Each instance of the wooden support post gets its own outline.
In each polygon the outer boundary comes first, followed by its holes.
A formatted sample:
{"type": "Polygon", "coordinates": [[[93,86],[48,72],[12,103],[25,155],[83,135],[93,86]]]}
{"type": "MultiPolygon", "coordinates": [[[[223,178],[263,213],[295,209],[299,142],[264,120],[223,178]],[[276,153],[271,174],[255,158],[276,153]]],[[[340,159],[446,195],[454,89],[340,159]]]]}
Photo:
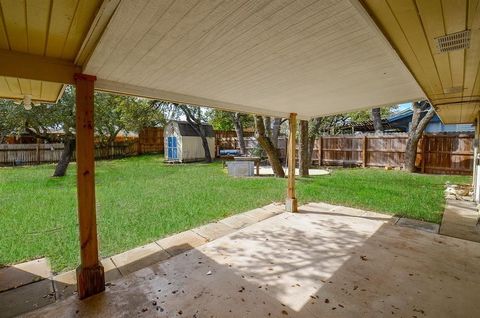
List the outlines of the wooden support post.
{"type": "Polygon", "coordinates": [[[291,113],[289,120],[289,127],[288,150],[288,186],[286,204],[286,212],[298,212],[297,200],[295,196],[295,166],[296,160],[295,156],[296,148],[296,132],[297,128],[296,113],[291,113]]]}
{"type": "Polygon", "coordinates": [[[367,138],[366,134],[363,138],[363,142],[362,159],[362,166],[364,169],[367,165],[367,138]]]}
{"type": "Polygon", "coordinates": [[[94,82],[96,77],[82,74],[75,74],[76,92],[76,151],[77,173],[77,190],[80,248],[81,264],[77,269],[77,289],[79,298],[82,299],[101,292],[105,290],[104,270],[99,260],[98,247],[96,217],[95,186],[94,131],[94,82]]]}

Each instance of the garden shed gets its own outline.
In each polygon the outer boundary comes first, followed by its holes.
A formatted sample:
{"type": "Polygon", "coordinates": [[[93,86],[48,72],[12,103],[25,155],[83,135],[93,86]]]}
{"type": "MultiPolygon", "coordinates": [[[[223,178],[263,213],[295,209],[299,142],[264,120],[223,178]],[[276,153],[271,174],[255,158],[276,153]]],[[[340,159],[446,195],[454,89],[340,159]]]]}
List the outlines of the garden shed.
{"type": "MultiPolygon", "coordinates": [[[[200,161],[206,159],[201,137],[193,127],[188,122],[182,121],[170,121],[165,127],[164,131],[165,153],[165,158],[167,161],[178,162],[187,162],[200,161]]],[[[203,124],[200,128],[206,135],[211,157],[214,158],[215,154],[215,134],[212,125],[203,124]]]]}

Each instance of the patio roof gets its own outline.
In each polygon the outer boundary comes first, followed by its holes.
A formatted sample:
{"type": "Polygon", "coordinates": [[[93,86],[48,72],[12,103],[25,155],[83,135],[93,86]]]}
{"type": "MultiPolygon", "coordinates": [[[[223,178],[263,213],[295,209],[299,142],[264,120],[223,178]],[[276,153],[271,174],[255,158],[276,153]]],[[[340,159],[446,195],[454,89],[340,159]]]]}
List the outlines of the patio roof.
{"type": "Polygon", "coordinates": [[[461,1],[440,5],[440,1],[424,1],[418,6],[413,1],[373,0],[280,0],[276,1],[120,0],[0,0],[0,98],[7,98],[54,102],[61,96],[65,84],[76,84],[76,146],[77,160],[77,195],[79,222],[81,264],[77,271],[79,297],[83,299],[104,290],[104,267],[99,263],[96,217],[94,147],[94,89],[271,116],[289,117],[290,127],[288,166],[289,172],[286,211],[297,212],[294,178],[297,116],[302,119],[429,98],[446,122],[468,122],[474,120],[480,95],[479,63],[480,59],[479,22],[479,1],[461,1]],[[445,52],[436,52],[432,41],[437,37],[460,31],[471,35],[470,46],[445,52]]]}
{"type": "Polygon", "coordinates": [[[212,1],[162,1],[121,1],[91,57],[84,67],[84,72],[98,76],[96,87],[113,91],[181,101],[239,111],[263,113],[285,117],[294,111],[304,118],[422,98],[423,93],[394,51],[361,6],[356,2],[335,0],[331,1],[260,1],[234,2],[212,1]]]}
{"type": "Polygon", "coordinates": [[[0,24],[3,53],[1,97],[18,98],[30,93],[34,100],[55,101],[61,93],[61,86],[51,82],[73,83],[65,78],[71,73],[78,72],[78,66],[84,73],[97,76],[96,89],[233,110],[288,117],[288,113],[295,112],[302,118],[348,111],[424,98],[424,93],[375,24],[357,1],[257,1],[235,2],[211,1],[104,1],[79,1],[74,5],[61,7],[57,1],[40,1],[38,10],[22,2],[1,1],[3,24],[0,24]],[[50,70],[38,68],[46,62],[50,65],[50,70]]]}
{"type": "Polygon", "coordinates": [[[480,83],[478,68],[480,59],[480,41],[475,41],[480,31],[479,1],[442,2],[438,1],[331,0],[327,1],[199,1],[97,0],[59,1],[41,0],[35,2],[2,0],[0,4],[0,97],[20,99],[29,94],[35,101],[54,102],[62,95],[62,84],[73,84],[73,73],[81,72],[98,77],[95,89],[238,111],[287,117],[290,112],[297,112],[300,119],[429,98],[445,123],[472,122],[479,107],[480,83]],[[440,53],[434,44],[437,37],[470,29],[470,48],[440,53]]]}

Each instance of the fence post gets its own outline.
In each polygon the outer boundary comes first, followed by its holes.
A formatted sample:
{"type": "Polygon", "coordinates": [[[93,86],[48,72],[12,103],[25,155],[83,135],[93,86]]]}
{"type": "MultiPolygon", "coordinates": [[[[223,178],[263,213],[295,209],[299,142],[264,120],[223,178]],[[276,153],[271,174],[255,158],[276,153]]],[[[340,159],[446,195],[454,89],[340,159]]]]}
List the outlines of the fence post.
{"type": "Polygon", "coordinates": [[[40,162],[40,153],[39,144],[37,140],[36,149],[36,161],[38,165],[40,162]]]}
{"type": "Polygon", "coordinates": [[[427,136],[425,135],[423,135],[421,140],[422,144],[422,155],[421,172],[424,173],[425,173],[425,167],[427,156],[426,146],[427,142],[427,136]]]}
{"type": "Polygon", "coordinates": [[[362,160],[362,166],[364,169],[367,165],[367,136],[365,135],[364,134],[363,139],[362,160]]]}
{"type": "Polygon", "coordinates": [[[322,140],[322,136],[320,134],[319,141],[318,149],[319,153],[318,155],[319,159],[319,167],[322,166],[322,155],[323,157],[322,150],[323,144],[322,140]]]}

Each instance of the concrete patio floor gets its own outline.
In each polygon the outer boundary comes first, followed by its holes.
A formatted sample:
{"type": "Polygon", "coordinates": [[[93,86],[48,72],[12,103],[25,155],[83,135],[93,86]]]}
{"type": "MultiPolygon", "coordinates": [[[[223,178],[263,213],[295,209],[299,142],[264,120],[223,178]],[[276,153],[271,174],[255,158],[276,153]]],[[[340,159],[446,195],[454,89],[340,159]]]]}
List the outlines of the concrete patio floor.
{"type": "Polygon", "coordinates": [[[440,229],[440,234],[472,241],[480,243],[480,225],[478,224],[479,214],[476,203],[472,201],[466,201],[450,199],[447,199],[440,229]]]}
{"type": "Polygon", "coordinates": [[[73,296],[30,313],[26,317],[363,317],[480,317],[478,302],[480,291],[480,243],[472,242],[394,225],[396,218],[350,208],[321,204],[309,204],[301,207],[299,214],[282,213],[246,227],[191,250],[127,275],[112,282],[104,293],[82,301],[73,296]]]}

